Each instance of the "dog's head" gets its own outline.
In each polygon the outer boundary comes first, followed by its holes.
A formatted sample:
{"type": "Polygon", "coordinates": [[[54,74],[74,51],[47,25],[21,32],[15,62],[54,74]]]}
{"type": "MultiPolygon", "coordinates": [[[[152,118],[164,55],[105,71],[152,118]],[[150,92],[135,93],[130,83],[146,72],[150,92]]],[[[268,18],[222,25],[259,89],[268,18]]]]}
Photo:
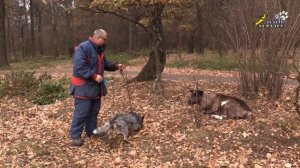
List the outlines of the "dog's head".
{"type": "Polygon", "coordinates": [[[188,103],[189,105],[200,104],[203,94],[204,91],[200,90],[190,90],[191,94],[190,98],[188,99],[188,103]]]}

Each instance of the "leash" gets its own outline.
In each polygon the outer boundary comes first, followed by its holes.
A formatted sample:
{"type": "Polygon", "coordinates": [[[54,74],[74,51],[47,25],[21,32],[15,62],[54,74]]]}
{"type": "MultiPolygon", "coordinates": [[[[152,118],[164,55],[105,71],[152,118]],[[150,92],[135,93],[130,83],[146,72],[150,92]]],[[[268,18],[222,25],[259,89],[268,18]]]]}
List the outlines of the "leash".
{"type": "MultiPolygon", "coordinates": [[[[129,84],[128,79],[128,77],[126,69],[125,69],[119,73],[121,74],[124,84],[125,83],[123,86],[125,85],[126,89],[127,96],[128,98],[128,102],[130,110],[131,111],[133,112],[132,101],[132,100],[129,87],[128,82],[129,84]]],[[[111,103],[115,104],[115,91],[120,91],[121,89],[122,88],[116,89],[114,87],[113,81],[110,82],[110,83],[112,87],[112,100],[113,102],[111,103]]],[[[101,104],[101,108],[102,108],[106,98],[104,97],[106,96],[103,96],[103,100],[101,104]]]]}
{"type": "Polygon", "coordinates": [[[122,76],[123,80],[124,84],[125,82],[125,88],[127,93],[128,103],[130,108],[130,112],[131,110],[133,113],[132,100],[129,87],[128,82],[129,84],[128,79],[127,71],[125,68],[124,70],[120,72],[122,76]]]}

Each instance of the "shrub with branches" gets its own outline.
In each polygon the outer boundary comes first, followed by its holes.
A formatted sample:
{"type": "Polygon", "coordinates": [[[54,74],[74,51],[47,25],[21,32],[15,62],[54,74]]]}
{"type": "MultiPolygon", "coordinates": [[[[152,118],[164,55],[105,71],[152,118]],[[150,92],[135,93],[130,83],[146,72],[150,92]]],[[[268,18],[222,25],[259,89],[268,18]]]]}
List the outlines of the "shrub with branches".
{"type": "Polygon", "coordinates": [[[223,21],[219,23],[226,33],[234,47],[233,50],[239,60],[240,66],[239,70],[240,78],[240,84],[241,92],[245,95],[255,97],[258,93],[262,93],[270,98],[279,98],[282,93],[284,82],[284,77],[288,70],[287,58],[292,54],[300,37],[300,22],[297,10],[300,6],[299,1],[286,1],[276,0],[258,1],[260,0],[248,1],[235,0],[233,1],[225,1],[223,9],[226,14],[223,21]],[[254,24],[260,19],[263,19],[263,23],[268,22],[265,20],[275,20],[275,15],[282,11],[288,11],[288,18],[282,27],[270,28],[262,28],[254,24]]]}

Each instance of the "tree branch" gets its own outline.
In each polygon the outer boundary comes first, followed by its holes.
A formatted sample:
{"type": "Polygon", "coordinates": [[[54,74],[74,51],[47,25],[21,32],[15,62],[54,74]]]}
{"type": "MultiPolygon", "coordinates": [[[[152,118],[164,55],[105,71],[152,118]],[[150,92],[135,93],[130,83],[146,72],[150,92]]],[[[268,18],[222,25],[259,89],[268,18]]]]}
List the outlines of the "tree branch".
{"type": "Polygon", "coordinates": [[[99,13],[104,13],[114,15],[127,21],[134,23],[142,28],[148,33],[150,34],[150,32],[148,28],[144,25],[140,23],[136,20],[130,18],[122,15],[122,14],[115,12],[106,10],[98,7],[95,7],[93,8],[94,12],[99,13]]]}

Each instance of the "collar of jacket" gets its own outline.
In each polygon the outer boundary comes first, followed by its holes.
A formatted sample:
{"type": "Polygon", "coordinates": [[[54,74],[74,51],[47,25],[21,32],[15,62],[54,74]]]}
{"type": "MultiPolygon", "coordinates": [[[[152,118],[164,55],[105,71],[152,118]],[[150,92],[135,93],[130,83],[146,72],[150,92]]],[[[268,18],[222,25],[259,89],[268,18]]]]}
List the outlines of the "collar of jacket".
{"type": "Polygon", "coordinates": [[[89,40],[89,41],[92,45],[95,50],[96,50],[98,54],[103,53],[106,47],[106,45],[104,44],[100,46],[97,46],[93,41],[91,35],[88,40],[89,40]]]}

